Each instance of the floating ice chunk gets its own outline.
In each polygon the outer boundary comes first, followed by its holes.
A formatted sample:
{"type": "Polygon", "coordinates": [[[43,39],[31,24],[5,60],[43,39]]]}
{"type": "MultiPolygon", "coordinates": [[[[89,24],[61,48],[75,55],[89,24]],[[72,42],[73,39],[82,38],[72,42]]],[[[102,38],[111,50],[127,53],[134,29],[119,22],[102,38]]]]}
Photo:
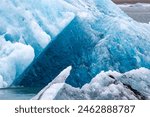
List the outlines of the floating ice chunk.
{"type": "Polygon", "coordinates": [[[4,81],[2,76],[0,74],[0,88],[4,88],[8,86],[6,82],[4,81]]]}
{"type": "Polygon", "coordinates": [[[124,74],[120,77],[119,78],[120,81],[125,84],[132,87],[132,88],[138,92],[142,95],[144,99],[150,99],[150,70],[145,68],[141,68],[139,69],[130,71],[124,74]]]}
{"type": "MultiPolygon", "coordinates": [[[[73,99],[77,100],[78,99],[95,100],[99,99],[98,100],[106,99],[108,100],[121,99],[125,100],[128,99],[150,99],[150,91],[149,93],[150,87],[150,70],[145,68],[139,68],[141,69],[133,70],[124,74],[119,73],[114,71],[115,72],[110,71],[106,72],[102,72],[99,74],[94,78],[93,78],[89,84],[85,84],[82,88],[75,88],[67,84],[64,84],[64,81],[63,82],[53,82],[51,83],[38,94],[34,99],[40,99],[40,100],[44,99],[48,100],[49,99],[59,99],[64,100],[69,99],[69,100],[73,99]]],[[[56,77],[56,81],[59,79],[62,79],[66,78],[68,75],[64,72],[66,75],[61,78],[60,77],[56,77]]],[[[63,73],[62,71],[61,75],[63,73]]]]}
{"type": "Polygon", "coordinates": [[[15,43],[11,43],[10,41],[6,41],[2,38],[0,38],[0,74],[1,78],[0,79],[1,83],[1,87],[0,88],[8,86],[10,86],[13,82],[25,69],[33,60],[34,58],[34,51],[32,47],[31,46],[22,44],[17,42],[15,43]]]}
{"type": "Polygon", "coordinates": [[[37,96],[32,99],[37,99],[48,100],[46,99],[53,100],[55,98],[59,90],[64,86],[66,79],[70,74],[70,72],[72,68],[71,66],[69,67],[68,67],[64,70],[50,83],[42,90],[39,92],[37,96]]]}

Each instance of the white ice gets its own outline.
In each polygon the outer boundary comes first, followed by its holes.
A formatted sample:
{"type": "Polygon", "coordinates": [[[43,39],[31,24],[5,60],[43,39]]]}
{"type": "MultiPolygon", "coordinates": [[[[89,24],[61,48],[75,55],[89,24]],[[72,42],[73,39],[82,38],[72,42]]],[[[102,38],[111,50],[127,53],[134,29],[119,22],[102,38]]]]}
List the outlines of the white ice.
{"type": "Polygon", "coordinates": [[[22,73],[29,64],[33,61],[34,57],[34,51],[32,47],[28,45],[26,45],[16,42],[17,43],[12,43],[9,41],[5,41],[4,39],[0,38],[0,88],[2,88],[10,86],[15,79],[16,78],[22,73]]]}
{"type": "Polygon", "coordinates": [[[114,71],[102,72],[100,73],[94,78],[92,80],[89,84],[85,84],[82,88],[75,88],[67,84],[64,84],[64,81],[69,74],[68,74],[70,71],[69,67],[68,69],[64,70],[68,72],[62,72],[63,76],[61,77],[56,77],[56,79],[58,82],[60,78],[61,81],[62,77],[64,79],[63,82],[59,82],[51,83],[35,97],[32,99],[47,100],[67,100],[78,100],[82,99],[91,100],[101,100],[103,99],[108,100],[112,99],[110,100],[129,100],[146,99],[150,99],[150,91],[149,93],[150,87],[150,70],[145,68],[141,68],[136,70],[133,70],[123,74],[114,71]]]}

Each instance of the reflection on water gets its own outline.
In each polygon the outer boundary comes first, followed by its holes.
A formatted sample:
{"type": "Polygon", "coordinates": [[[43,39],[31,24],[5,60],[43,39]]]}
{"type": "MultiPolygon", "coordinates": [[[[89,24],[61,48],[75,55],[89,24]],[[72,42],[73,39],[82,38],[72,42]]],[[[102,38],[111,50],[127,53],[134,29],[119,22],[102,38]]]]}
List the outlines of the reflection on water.
{"type": "Polygon", "coordinates": [[[0,100],[28,100],[32,98],[34,96],[39,92],[40,88],[28,88],[18,87],[20,88],[16,87],[18,88],[8,88],[0,89],[0,100]]]}

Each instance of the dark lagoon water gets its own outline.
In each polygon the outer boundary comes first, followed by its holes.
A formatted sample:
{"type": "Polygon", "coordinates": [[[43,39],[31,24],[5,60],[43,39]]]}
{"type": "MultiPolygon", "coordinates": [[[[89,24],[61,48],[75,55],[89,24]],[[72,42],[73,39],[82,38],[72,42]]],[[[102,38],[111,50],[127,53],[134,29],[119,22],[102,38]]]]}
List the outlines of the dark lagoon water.
{"type": "MultiPolygon", "coordinates": [[[[0,89],[0,100],[28,100],[35,96],[40,90],[40,88],[28,88],[18,87],[16,88],[10,88],[0,89]]],[[[125,11],[128,15],[134,19],[139,22],[147,23],[150,22],[150,5],[145,7],[144,7],[140,5],[138,6],[139,5],[134,6],[130,5],[128,6],[122,5],[124,6],[120,6],[121,9],[125,11]]]]}

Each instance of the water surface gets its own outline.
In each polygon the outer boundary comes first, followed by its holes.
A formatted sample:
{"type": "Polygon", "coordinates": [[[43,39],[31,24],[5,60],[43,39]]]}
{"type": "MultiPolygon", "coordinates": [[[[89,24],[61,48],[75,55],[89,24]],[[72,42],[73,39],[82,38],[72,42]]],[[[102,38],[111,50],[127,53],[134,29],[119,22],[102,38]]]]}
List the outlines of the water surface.
{"type": "Polygon", "coordinates": [[[30,88],[19,87],[15,88],[6,88],[0,89],[0,100],[28,100],[35,96],[38,92],[39,92],[40,88],[30,88]]]}

